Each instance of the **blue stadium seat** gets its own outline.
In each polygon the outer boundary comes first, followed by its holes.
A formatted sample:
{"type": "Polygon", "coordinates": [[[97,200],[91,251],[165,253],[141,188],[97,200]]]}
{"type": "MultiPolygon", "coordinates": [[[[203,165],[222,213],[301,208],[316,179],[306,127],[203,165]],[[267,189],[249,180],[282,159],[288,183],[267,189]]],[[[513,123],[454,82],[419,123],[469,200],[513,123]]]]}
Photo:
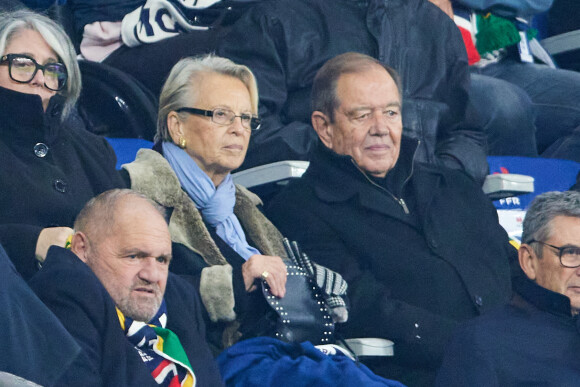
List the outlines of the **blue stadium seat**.
{"type": "Polygon", "coordinates": [[[106,138],[114,150],[117,157],[117,161],[116,168],[120,169],[122,165],[128,163],[132,162],[135,158],[138,150],[144,148],[151,149],[153,145],[153,142],[147,140],[134,138],[106,138]]]}

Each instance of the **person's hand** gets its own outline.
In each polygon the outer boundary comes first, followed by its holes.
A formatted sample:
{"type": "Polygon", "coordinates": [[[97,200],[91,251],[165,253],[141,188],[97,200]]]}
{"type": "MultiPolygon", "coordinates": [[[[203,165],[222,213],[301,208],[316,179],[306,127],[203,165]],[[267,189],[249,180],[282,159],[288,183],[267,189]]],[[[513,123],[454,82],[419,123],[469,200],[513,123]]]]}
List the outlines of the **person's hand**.
{"type": "Polygon", "coordinates": [[[67,239],[70,236],[74,233],[73,229],[68,227],[52,227],[48,228],[45,228],[41,231],[37,240],[35,255],[37,260],[41,262],[45,260],[49,247],[53,245],[64,247],[67,239]]]}
{"type": "Polygon", "coordinates": [[[269,286],[272,294],[280,298],[284,297],[286,289],[287,273],[286,265],[280,257],[276,256],[268,256],[256,254],[250,257],[242,266],[242,273],[246,289],[248,292],[252,292],[257,288],[256,279],[265,279],[269,286]]]}
{"type": "Polygon", "coordinates": [[[453,8],[450,0],[428,0],[432,3],[438,7],[451,18],[453,19],[454,15],[453,12],[453,8]]]}

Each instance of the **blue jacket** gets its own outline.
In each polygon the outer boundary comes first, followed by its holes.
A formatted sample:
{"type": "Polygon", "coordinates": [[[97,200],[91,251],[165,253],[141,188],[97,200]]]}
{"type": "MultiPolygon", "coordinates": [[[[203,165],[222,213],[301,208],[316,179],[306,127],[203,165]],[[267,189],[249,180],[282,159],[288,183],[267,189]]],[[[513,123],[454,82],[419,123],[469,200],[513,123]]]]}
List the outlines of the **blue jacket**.
{"type": "Polygon", "coordinates": [[[2,313],[0,320],[0,330],[5,336],[0,354],[0,371],[14,374],[44,386],[53,386],[56,382],[72,364],[81,352],[81,348],[64,328],[60,322],[38,298],[16,271],[13,265],[0,245],[0,309],[2,313]]]}
{"type": "Polygon", "coordinates": [[[490,387],[503,386],[529,386],[566,387],[578,386],[580,379],[580,321],[578,316],[572,316],[568,297],[543,288],[524,278],[520,278],[514,281],[515,295],[509,304],[486,315],[468,322],[457,331],[446,352],[445,358],[437,378],[437,386],[451,387],[456,386],[490,387]]]}
{"type": "Polygon", "coordinates": [[[547,11],[551,6],[554,0],[451,0],[456,5],[460,5],[466,8],[485,13],[489,12],[506,18],[525,17],[529,17],[539,13],[547,11]]]}

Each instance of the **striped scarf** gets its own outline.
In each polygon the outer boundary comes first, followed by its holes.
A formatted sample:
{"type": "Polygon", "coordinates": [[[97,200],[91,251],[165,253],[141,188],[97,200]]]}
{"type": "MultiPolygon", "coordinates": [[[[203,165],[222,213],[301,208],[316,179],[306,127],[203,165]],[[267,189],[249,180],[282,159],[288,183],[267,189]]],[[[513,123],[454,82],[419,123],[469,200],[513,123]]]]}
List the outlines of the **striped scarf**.
{"type": "Polygon", "coordinates": [[[147,366],[156,382],[161,386],[172,387],[192,387],[196,386],[196,380],[190,363],[177,335],[170,330],[165,328],[167,321],[165,300],[157,313],[149,323],[136,321],[126,316],[117,308],[117,312],[121,327],[124,331],[129,341],[134,345],[142,360],[147,366]]]}

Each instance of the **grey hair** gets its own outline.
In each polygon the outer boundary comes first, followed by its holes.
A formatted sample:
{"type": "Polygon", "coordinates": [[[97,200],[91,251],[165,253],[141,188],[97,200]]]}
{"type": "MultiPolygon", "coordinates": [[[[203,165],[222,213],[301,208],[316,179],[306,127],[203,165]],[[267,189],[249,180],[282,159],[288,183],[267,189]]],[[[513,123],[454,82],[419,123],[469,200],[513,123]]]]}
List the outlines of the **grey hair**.
{"type": "Polygon", "coordinates": [[[113,189],[104,192],[93,198],[88,202],[79,213],[74,223],[74,229],[86,234],[97,233],[101,237],[107,235],[115,224],[118,207],[121,203],[128,199],[133,199],[137,198],[145,200],[154,207],[157,212],[165,219],[166,211],[164,207],[155,202],[138,192],[128,189],[113,189]]]}
{"type": "Polygon", "coordinates": [[[69,38],[61,26],[46,16],[27,10],[22,9],[11,12],[4,12],[0,13],[0,56],[6,55],[5,51],[11,40],[21,31],[27,29],[37,31],[51,48],[56,53],[67,69],[68,77],[66,87],[58,93],[64,96],[66,100],[63,112],[62,119],[64,120],[74,106],[80,94],[82,85],[80,72],[76,57],[76,52],[69,38]]]}
{"type": "Polygon", "coordinates": [[[337,93],[337,88],[338,80],[342,74],[357,73],[361,73],[377,66],[384,68],[396,84],[400,100],[402,105],[402,88],[401,79],[396,70],[372,57],[364,54],[353,52],[348,52],[337,56],[327,61],[318,71],[314,79],[311,94],[311,105],[312,111],[319,111],[328,116],[331,122],[334,122],[334,111],[341,105],[337,93]]]}
{"type": "MultiPolygon", "coordinates": [[[[543,193],[539,195],[534,199],[526,213],[523,225],[522,242],[526,244],[533,240],[544,242],[552,236],[552,220],[558,216],[564,216],[580,218],[580,192],[574,191],[568,191],[562,192],[555,191],[543,193]]],[[[541,244],[531,244],[532,248],[538,257],[541,258],[543,250],[541,244]]]]}
{"type": "MultiPolygon", "coordinates": [[[[167,124],[167,118],[170,112],[183,107],[194,107],[199,96],[196,92],[204,73],[215,73],[233,77],[240,80],[247,88],[250,94],[252,114],[258,115],[258,90],[255,77],[247,66],[237,64],[228,59],[210,54],[200,56],[181,59],[172,69],[162,89],[159,102],[156,141],[172,141],[167,124]]],[[[180,115],[180,119],[185,119],[185,115],[180,115]]]]}

